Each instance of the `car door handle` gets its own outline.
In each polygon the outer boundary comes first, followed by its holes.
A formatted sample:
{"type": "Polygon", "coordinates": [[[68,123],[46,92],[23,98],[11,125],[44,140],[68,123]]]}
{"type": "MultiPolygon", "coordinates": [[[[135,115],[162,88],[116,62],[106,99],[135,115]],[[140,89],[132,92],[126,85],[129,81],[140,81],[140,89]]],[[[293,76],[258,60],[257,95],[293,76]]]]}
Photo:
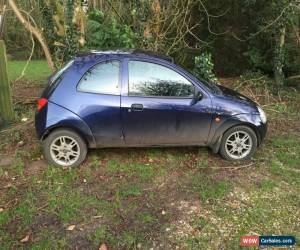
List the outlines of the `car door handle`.
{"type": "Polygon", "coordinates": [[[143,109],[143,105],[141,104],[132,104],[131,107],[131,109],[129,110],[134,111],[142,111],[143,109]]]}

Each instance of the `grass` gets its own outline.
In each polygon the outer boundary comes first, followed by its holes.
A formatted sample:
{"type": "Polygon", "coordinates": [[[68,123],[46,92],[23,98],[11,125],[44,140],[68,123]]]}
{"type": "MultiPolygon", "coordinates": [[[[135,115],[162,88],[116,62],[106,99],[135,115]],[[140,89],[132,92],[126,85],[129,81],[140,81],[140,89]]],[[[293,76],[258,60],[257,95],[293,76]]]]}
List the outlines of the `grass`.
{"type": "MultiPolygon", "coordinates": [[[[31,60],[26,71],[25,72],[24,78],[36,82],[43,81],[51,74],[51,70],[50,70],[46,61],[42,60],[33,60],[32,62],[31,60]]],[[[15,81],[21,74],[26,64],[26,61],[8,61],[8,75],[9,81],[15,81]]]]}
{"type": "MultiPolygon", "coordinates": [[[[259,234],[294,235],[299,240],[300,174],[299,170],[300,152],[299,124],[294,121],[299,121],[299,92],[289,92],[281,96],[280,104],[275,104],[267,111],[270,118],[270,126],[269,137],[255,155],[253,161],[244,163],[233,163],[224,161],[205,148],[106,149],[89,151],[88,159],[82,167],[72,170],[55,168],[44,164],[41,147],[35,139],[33,125],[28,125],[0,134],[0,155],[11,155],[13,160],[10,166],[0,166],[0,244],[2,249],[98,249],[103,242],[111,249],[189,249],[239,249],[239,239],[241,235],[259,234]],[[20,242],[27,234],[30,239],[26,242],[20,242]],[[76,225],[72,231],[66,229],[71,225],[76,225]],[[24,146],[19,145],[19,141],[24,141],[24,146]]],[[[39,73],[38,77],[28,74],[29,79],[34,81],[43,75],[39,73]]],[[[25,109],[33,110],[32,106],[25,109]]]]}

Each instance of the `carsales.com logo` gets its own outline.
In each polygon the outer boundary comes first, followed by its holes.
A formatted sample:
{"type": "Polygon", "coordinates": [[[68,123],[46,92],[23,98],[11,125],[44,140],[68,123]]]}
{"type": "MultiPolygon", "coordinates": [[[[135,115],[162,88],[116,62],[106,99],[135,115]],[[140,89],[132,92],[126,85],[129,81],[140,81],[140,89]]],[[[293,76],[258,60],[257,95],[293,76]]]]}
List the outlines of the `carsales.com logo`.
{"type": "Polygon", "coordinates": [[[292,246],[296,244],[296,240],[294,236],[241,236],[240,241],[240,246],[248,247],[263,246],[292,246]]]}

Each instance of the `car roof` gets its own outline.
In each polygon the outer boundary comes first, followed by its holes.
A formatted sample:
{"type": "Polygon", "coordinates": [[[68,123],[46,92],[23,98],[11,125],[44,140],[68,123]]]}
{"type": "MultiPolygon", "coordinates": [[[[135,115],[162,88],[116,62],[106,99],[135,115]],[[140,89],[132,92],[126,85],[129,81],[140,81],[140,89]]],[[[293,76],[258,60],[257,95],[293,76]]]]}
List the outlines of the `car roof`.
{"type": "Polygon", "coordinates": [[[174,63],[174,62],[173,58],[168,56],[162,55],[149,51],[140,50],[134,49],[130,50],[122,49],[119,49],[115,50],[93,50],[85,52],[81,52],[76,55],[76,58],[83,58],[87,59],[93,57],[93,58],[107,56],[107,57],[116,55],[121,57],[124,56],[124,57],[130,55],[135,57],[146,58],[152,58],[166,60],[166,61],[174,63]]]}

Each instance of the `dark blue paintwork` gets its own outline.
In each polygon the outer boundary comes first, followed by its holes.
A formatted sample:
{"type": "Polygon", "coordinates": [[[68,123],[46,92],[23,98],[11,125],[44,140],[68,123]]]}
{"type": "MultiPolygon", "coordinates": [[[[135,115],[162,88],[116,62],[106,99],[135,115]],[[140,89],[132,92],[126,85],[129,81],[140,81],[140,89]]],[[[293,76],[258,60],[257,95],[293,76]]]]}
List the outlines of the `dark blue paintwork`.
{"type": "Polygon", "coordinates": [[[89,147],[155,146],[170,145],[207,145],[217,152],[219,148],[222,135],[225,131],[234,126],[243,124],[251,127],[257,133],[259,145],[267,133],[267,124],[262,123],[256,104],[249,99],[232,90],[220,86],[221,92],[215,93],[211,91],[202,83],[182,68],[165,59],[143,53],[110,52],[112,53],[91,53],[77,57],[72,65],[63,73],[59,82],[55,87],[47,87],[42,97],[48,98],[48,105],[36,114],[36,128],[39,139],[43,139],[54,129],[63,127],[70,128],[78,132],[86,141],[89,147]],[[201,94],[202,98],[198,101],[193,98],[164,98],[128,96],[128,63],[131,59],[151,62],[168,67],[178,72],[190,81],[201,94]],[[77,91],[77,84],[88,69],[101,62],[112,59],[121,61],[120,78],[120,95],[113,95],[89,93],[77,91]],[[131,108],[135,104],[143,104],[142,110],[131,108]],[[220,118],[220,122],[215,121],[216,117],[220,118]]]}

